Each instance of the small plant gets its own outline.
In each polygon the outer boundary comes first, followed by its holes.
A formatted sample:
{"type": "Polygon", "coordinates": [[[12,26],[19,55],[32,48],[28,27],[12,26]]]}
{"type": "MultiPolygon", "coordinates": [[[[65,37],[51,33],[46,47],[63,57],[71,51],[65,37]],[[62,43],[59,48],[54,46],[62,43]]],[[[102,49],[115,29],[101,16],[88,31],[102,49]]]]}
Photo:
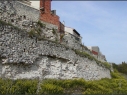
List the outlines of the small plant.
{"type": "Polygon", "coordinates": [[[44,24],[40,21],[37,22],[37,23],[41,28],[45,28],[46,26],[46,24],[44,24]]]}
{"type": "Polygon", "coordinates": [[[32,28],[32,30],[28,32],[29,36],[29,37],[33,38],[35,36],[35,32],[32,28]]]}
{"type": "Polygon", "coordinates": [[[46,28],[46,24],[43,24],[43,28],[46,28]]]}
{"type": "Polygon", "coordinates": [[[38,36],[41,36],[41,28],[36,28],[35,31],[36,31],[38,36]]]}
{"type": "Polygon", "coordinates": [[[41,22],[42,21],[38,21],[37,23],[42,29],[43,25],[41,22]]]}
{"type": "Polygon", "coordinates": [[[75,50],[75,53],[83,57],[85,57],[91,60],[95,59],[93,58],[95,57],[91,56],[85,52],[79,51],[80,50],[75,50]]]}
{"type": "Polygon", "coordinates": [[[58,43],[58,39],[56,38],[55,37],[55,42],[58,43]]]}
{"type": "Polygon", "coordinates": [[[31,36],[31,38],[35,37],[39,39],[42,38],[41,35],[41,29],[39,28],[35,29],[33,29],[28,32],[30,38],[31,36]]]}
{"type": "Polygon", "coordinates": [[[52,32],[54,35],[57,35],[56,31],[53,27],[52,32]]]}
{"type": "Polygon", "coordinates": [[[6,23],[10,26],[13,26],[10,22],[6,23]]]}
{"type": "Polygon", "coordinates": [[[0,24],[3,25],[7,24],[7,22],[0,20],[0,24]]]}
{"type": "Polygon", "coordinates": [[[0,20],[0,25],[5,25],[12,26],[13,29],[21,30],[19,27],[15,26],[9,22],[8,23],[4,21],[0,20]]]}
{"type": "Polygon", "coordinates": [[[103,63],[105,67],[110,68],[111,68],[111,65],[107,62],[101,62],[103,63]]]}
{"type": "Polygon", "coordinates": [[[42,31],[41,28],[37,28],[37,31],[40,32],[42,31]]]}
{"type": "Polygon", "coordinates": [[[65,35],[66,34],[60,34],[60,44],[62,42],[63,38],[65,35]]]}

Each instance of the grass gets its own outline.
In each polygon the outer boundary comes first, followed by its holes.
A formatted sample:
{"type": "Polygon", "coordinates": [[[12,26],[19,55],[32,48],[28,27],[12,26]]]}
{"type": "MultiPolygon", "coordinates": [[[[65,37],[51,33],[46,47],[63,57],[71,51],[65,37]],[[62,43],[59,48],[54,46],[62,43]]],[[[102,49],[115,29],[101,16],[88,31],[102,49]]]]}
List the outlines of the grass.
{"type": "MultiPolygon", "coordinates": [[[[41,82],[39,93],[39,94],[43,95],[44,94],[52,94],[56,95],[67,94],[75,94],[92,95],[110,95],[127,94],[127,80],[123,77],[122,77],[120,73],[115,71],[116,72],[112,72],[112,79],[108,79],[106,78],[99,80],[87,81],[83,79],[68,79],[64,80],[52,79],[45,79],[42,81],[41,82]]],[[[24,79],[13,80],[7,79],[0,79],[0,94],[36,94],[37,89],[38,81],[37,79],[32,80],[24,79]]]]}
{"type": "Polygon", "coordinates": [[[86,47],[87,46],[82,45],[80,46],[86,49],[85,50],[91,51],[86,47]]]}

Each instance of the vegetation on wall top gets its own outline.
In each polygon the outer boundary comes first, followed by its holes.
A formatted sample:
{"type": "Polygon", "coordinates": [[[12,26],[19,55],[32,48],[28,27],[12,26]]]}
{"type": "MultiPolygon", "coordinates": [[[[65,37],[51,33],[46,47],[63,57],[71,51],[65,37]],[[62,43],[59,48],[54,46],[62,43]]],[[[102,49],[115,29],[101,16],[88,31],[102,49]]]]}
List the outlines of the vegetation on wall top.
{"type": "Polygon", "coordinates": [[[37,26],[38,24],[41,28],[45,28],[46,26],[46,24],[41,23],[40,19],[37,23],[37,26]]]}
{"type": "Polygon", "coordinates": [[[5,22],[5,21],[0,20],[0,25],[4,25],[13,26],[11,28],[19,30],[22,30],[18,27],[13,25],[13,24],[5,22]]]}
{"type": "Polygon", "coordinates": [[[111,65],[107,62],[102,62],[98,60],[92,56],[85,52],[79,51],[80,50],[75,50],[75,53],[82,57],[84,57],[90,59],[92,61],[93,60],[98,64],[104,65],[106,68],[110,69],[111,67],[111,65]]]}

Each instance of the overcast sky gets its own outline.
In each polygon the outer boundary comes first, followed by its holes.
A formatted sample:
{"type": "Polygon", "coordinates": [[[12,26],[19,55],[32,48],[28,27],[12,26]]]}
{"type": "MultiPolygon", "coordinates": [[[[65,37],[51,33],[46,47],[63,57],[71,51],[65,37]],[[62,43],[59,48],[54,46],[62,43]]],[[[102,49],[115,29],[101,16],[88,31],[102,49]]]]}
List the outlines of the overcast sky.
{"type": "MultiPolygon", "coordinates": [[[[57,14],[60,18],[61,22],[65,21],[65,25],[76,29],[81,35],[83,37],[82,42],[87,46],[99,46],[101,52],[105,55],[108,62],[113,62],[117,63],[117,64],[122,62],[123,61],[127,62],[127,1],[52,1],[52,10],[55,9],[57,14]]],[[[39,5],[39,4],[36,0],[36,3],[32,3],[32,5],[38,7],[39,5]]]]}

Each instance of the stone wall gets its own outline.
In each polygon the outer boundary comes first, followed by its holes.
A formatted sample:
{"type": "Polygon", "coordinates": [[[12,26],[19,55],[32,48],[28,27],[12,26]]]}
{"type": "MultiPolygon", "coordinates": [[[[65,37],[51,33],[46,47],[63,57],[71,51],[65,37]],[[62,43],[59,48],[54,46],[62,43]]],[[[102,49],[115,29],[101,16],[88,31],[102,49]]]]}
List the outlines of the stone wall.
{"type": "Polygon", "coordinates": [[[81,44],[81,42],[75,39],[78,37],[75,37],[75,36],[71,34],[66,32],[65,37],[64,35],[63,43],[67,43],[65,44],[72,48],[81,50],[82,49],[81,44]]]}
{"type": "MultiPolygon", "coordinates": [[[[36,21],[37,23],[40,19],[40,11],[37,9],[25,4],[21,2],[15,1],[9,1],[5,0],[7,1],[0,1],[0,19],[7,22],[12,24],[16,26],[21,28],[22,29],[27,29],[25,30],[30,31],[32,27],[36,27],[35,23],[36,25],[36,21]]],[[[44,21],[40,21],[45,24],[47,28],[51,29],[55,28],[53,29],[58,29],[58,26],[56,25],[51,24],[44,21]]]]}
{"type": "Polygon", "coordinates": [[[0,78],[2,74],[2,58],[0,56],[0,78]]]}
{"type": "Polygon", "coordinates": [[[64,79],[85,78],[83,79],[90,80],[97,80],[103,78],[111,78],[110,75],[110,71],[107,69],[103,67],[98,65],[94,62],[87,60],[89,59],[84,58],[80,58],[79,60],[80,61],[75,64],[69,61],[64,59],[56,58],[45,56],[41,56],[39,60],[36,64],[31,65],[13,64],[6,64],[2,65],[2,75],[4,78],[19,79],[25,78],[30,79],[38,78],[38,77],[42,79],[47,78],[64,79]]]}
{"type": "Polygon", "coordinates": [[[79,78],[83,78],[87,80],[91,80],[105,78],[111,78],[110,74],[110,70],[106,68],[102,65],[97,64],[95,61],[91,61],[87,58],[83,57],[81,57],[75,53],[75,51],[67,46],[51,41],[45,40],[38,41],[36,38],[30,38],[26,31],[20,30],[18,30],[10,26],[6,25],[0,25],[0,26],[4,28],[0,28],[0,55],[2,59],[2,63],[0,67],[1,68],[1,72],[0,72],[2,77],[14,79],[22,78],[26,78],[30,79],[39,77],[40,78],[49,78],[66,79],[79,78]]]}
{"type": "Polygon", "coordinates": [[[45,22],[41,20],[42,23],[46,25],[47,28],[52,29],[58,29],[58,26],[56,25],[50,24],[52,23],[45,22]]]}
{"type": "Polygon", "coordinates": [[[71,35],[66,35],[63,37],[63,41],[61,44],[59,43],[60,39],[59,33],[53,31],[53,28],[58,29],[57,25],[50,24],[42,21],[47,26],[45,27],[41,27],[37,25],[37,23],[39,16],[39,10],[33,8],[20,2],[16,1],[0,1],[0,19],[6,22],[8,22],[6,24],[4,23],[0,23],[0,76],[2,77],[14,79],[21,78],[38,78],[36,77],[43,78],[57,78],[66,79],[79,78],[83,78],[87,80],[91,80],[105,78],[111,78],[109,69],[105,68],[105,66],[98,64],[94,61],[90,61],[88,58],[82,57],[81,57],[75,53],[74,49],[78,49],[78,50],[86,52],[91,55],[92,55],[90,51],[89,51],[71,35]],[[35,35],[39,30],[40,32],[40,37],[44,39],[39,40],[34,35],[31,39],[30,34],[29,34],[31,30],[34,31],[35,35]],[[12,25],[16,26],[18,27],[12,27],[14,26],[12,25]],[[7,24],[8,23],[10,23],[12,24],[7,24]]]}
{"type": "MultiPolygon", "coordinates": [[[[13,25],[22,28],[20,29],[24,29],[28,31],[27,32],[31,31],[33,28],[37,28],[37,25],[36,25],[39,18],[39,10],[34,8],[30,6],[17,1],[9,1],[5,0],[7,1],[0,1],[0,19],[9,23],[13,24],[13,25]]],[[[51,24],[43,21],[40,21],[47,26],[44,26],[47,28],[43,29],[41,27],[42,35],[42,36],[50,40],[57,41],[59,41],[60,37],[60,35],[58,32],[57,35],[55,35],[52,33],[52,29],[56,29],[57,33],[58,31],[58,26],[56,25],[51,24]]],[[[82,41],[77,41],[75,36],[74,36],[70,34],[63,36],[63,41],[62,43],[66,45],[67,45],[72,48],[81,50],[86,52],[92,55],[89,51],[82,47],[81,42],[82,41]]],[[[97,59],[103,61],[103,59],[101,58],[97,59]]],[[[63,24],[62,26],[62,31],[63,29],[63,24]]],[[[59,23],[60,25],[60,22],[59,23]]]]}
{"type": "Polygon", "coordinates": [[[0,1],[0,19],[7,22],[11,23],[16,26],[22,28],[26,28],[24,27],[28,28],[33,24],[31,23],[39,20],[39,10],[31,7],[27,5],[20,3],[22,2],[14,1],[9,1],[5,0],[7,1],[0,1]]]}
{"type": "Polygon", "coordinates": [[[70,47],[71,48],[73,48],[81,51],[86,52],[92,56],[93,56],[92,52],[89,50],[88,50],[86,46],[82,45],[81,41],[79,41],[76,39],[78,38],[73,35],[67,32],[66,32],[63,38],[63,42],[62,43],[70,47]]]}

